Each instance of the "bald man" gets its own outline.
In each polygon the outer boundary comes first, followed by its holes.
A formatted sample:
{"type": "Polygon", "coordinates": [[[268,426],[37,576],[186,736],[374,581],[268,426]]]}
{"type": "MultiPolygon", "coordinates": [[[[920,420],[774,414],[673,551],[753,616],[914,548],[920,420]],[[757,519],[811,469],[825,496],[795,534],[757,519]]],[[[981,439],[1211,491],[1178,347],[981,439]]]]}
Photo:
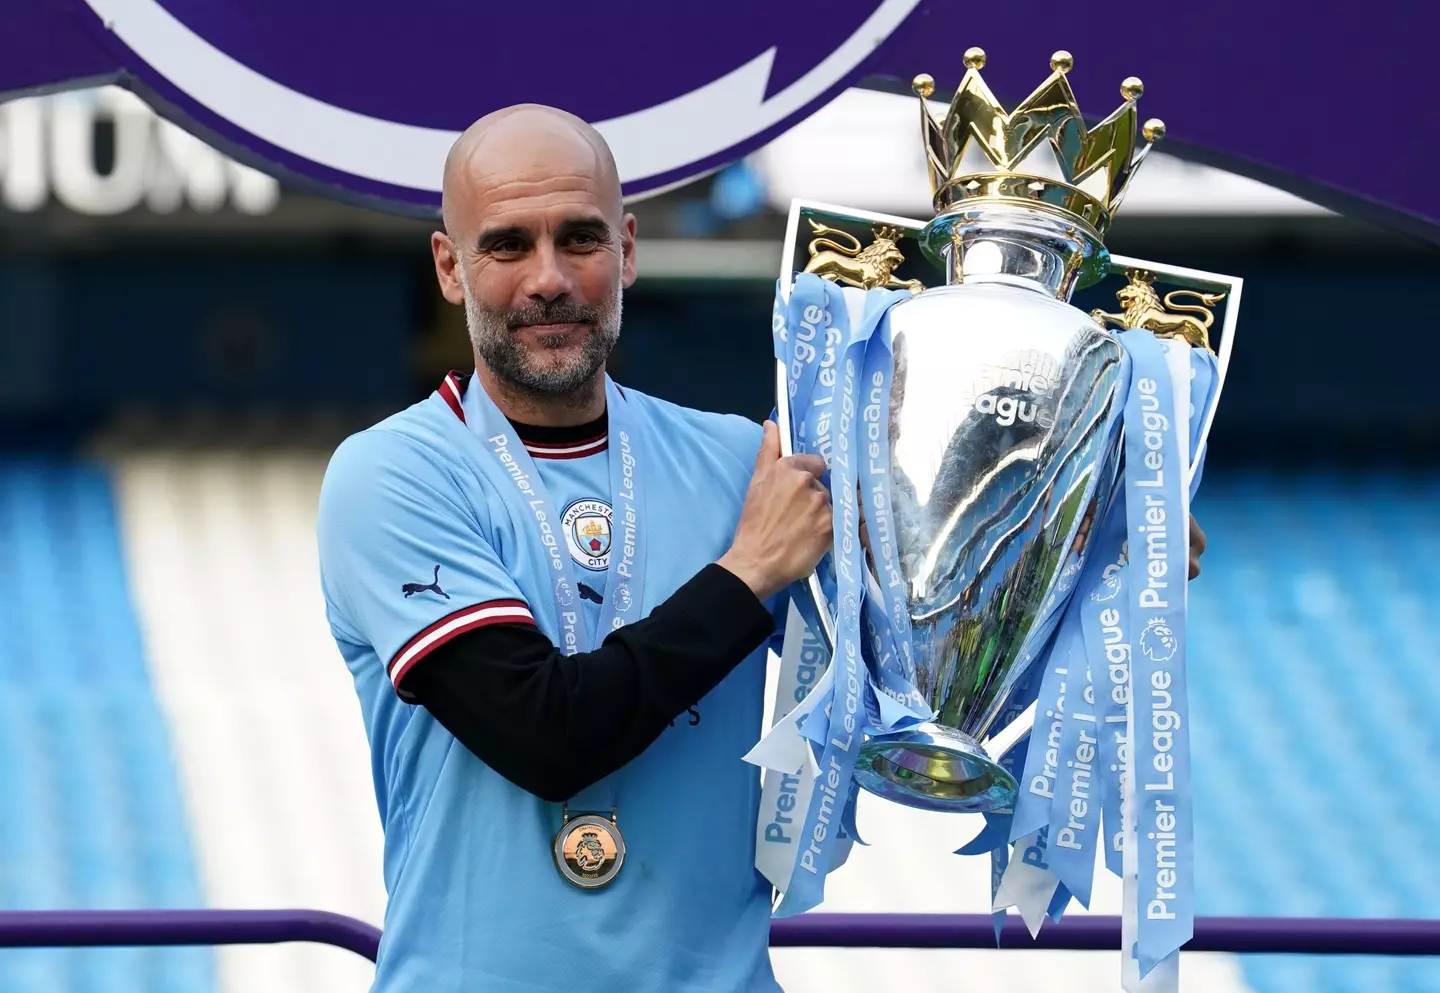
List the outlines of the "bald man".
{"type": "Polygon", "coordinates": [[[635,220],[623,211],[615,164],[602,138],[580,120],[548,108],[524,105],[484,117],[456,142],[444,168],[443,230],[431,237],[436,274],[446,300],[464,307],[476,365],[472,374],[452,373],[429,398],[344,441],[328,466],[320,501],[318,535],[327,617],[361,699],[385,840],[385,875],[389,898],[374,990],[662,993],[776,990],[768,956],[770,887],[753,868],[758,774],[741,760],[760,730],[766,651],[784,588],[810,573],[831,541],[831,514],[817,457],[781,458],[775,425],[681,408],[611,382],[604,365],[620,334],[622,296],[636,276],[635,220]]]}

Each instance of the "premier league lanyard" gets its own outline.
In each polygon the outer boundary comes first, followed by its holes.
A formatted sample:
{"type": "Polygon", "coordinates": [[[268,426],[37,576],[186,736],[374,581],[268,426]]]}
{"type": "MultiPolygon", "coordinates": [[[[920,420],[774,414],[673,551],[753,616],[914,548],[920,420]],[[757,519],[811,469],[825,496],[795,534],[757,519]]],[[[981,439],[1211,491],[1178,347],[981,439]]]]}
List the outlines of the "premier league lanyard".
{"type": "MultiPolygon", "coordinates": [[[[483,444],[509,482],[504,492],[518,499],[516,520],[525,522],[537,538],[547,562],[559,650],[569,655],[590,651],[610,633],[641,615],[646,561],[643,542],[643,508],[639,474],[641,441],[631,404],[607,375],[605,384],[609,425],[609,477],[613,506],[612,547],[599,621],[593,637],[583,618],[577,596],[578,587],[560,529],[560,519],[534,463],[504,416],[478,383],[467,391],[466,403],[483,444]]],[[[617,825],[616,784],[613,774],[574,797],[562,810],[562,825],[554,841],[553,854],[558,869],[569,882],[586,889],[605,886],[615,878],[624,862],[625,846],[617,825]]]]}

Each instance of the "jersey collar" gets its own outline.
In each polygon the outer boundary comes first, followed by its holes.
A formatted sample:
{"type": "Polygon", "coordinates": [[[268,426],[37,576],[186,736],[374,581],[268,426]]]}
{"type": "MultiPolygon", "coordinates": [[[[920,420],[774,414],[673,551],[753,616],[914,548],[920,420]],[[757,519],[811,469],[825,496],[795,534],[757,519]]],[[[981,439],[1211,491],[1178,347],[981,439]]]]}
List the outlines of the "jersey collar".
{"type": "MultiPolygon", "coordinates": [[[[578,459],[606,451],[608,447],[608,413],[602,413],[598,418],[585,424],[569,427],[555,427],[528,425],[509,420],[531,457],[547,459],[578,459]]],[[[449,371],[436,392],[463,424],[466,420],[463,399],[473,380],[473,373],[449,371]]]]}

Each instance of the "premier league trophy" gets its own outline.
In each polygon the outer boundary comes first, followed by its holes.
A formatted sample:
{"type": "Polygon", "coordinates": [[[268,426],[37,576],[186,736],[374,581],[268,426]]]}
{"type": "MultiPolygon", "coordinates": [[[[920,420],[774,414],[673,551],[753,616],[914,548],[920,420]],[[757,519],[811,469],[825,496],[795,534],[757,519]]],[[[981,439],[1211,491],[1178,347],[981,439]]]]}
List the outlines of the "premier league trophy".
{"type": "MultiPolygon", "coordinates": [[[[908,806],[936,811],[985,813],[995,829],[976,853],[1040,841],[1035,866],[1063,865],[1074,847],[1077,867],[1055,870],[1085,902],[1105,809],[1106,861],[1119,873],[1119,836],[1139,828],[1159,850],[1162,873],[1151,907],[1189,906],[1165,867],[1172,837],[1188,853],[1188,717],[1184,718],[1184,615],[1189,505],[1233,338],[1241,280],[1109,255],[1103,240],[1136,169],[1166,130],[1160,120],[1138,121],[1139,79],[1124,79],[1120,108],[1088,128],[1066,77],[1073,59],[1058,51],[1041,86],[1008,113],[983,81],[984,51],[964,52],[967,71],[942,120],[930,109],[931,77],[914,80],[936,215],[928,223],[799,200],[793,205],[776,301],[777,417],[785,450],[815,452],[827,458],[836,525],[836,548],[793,599],[771,730],[748,758],[769,769],[757,832],[757,861],[796,913],[817,904],[825,873],[844,861],[854,826],[855,787],[908,806]],[[1122,768],[1147,791],[1185,790],[1185,799],[1150,810],[1138,801],[1121,832],[1122,768]],[[1078,308],[1074,295],[1109,293],[1121,309],[1078,308]],[[1137,683],[1131,702],[1132,641],[1137,683]]],[[[1171,939],[1146,940],[1142,930],[1142,953],[1171,939]]],[[[1059,897],[1054,882],[1037,906],[1059,897]]]]}

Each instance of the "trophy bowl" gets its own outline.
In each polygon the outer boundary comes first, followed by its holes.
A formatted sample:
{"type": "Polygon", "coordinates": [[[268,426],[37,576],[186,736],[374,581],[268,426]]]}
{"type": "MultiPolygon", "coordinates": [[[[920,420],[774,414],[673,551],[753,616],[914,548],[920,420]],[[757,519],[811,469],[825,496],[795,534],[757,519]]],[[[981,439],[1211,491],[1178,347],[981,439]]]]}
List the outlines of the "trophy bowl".
{"type": "Polygon", "coordinates": [[[1120,426],[1126,378],[1125,352],[1113,334],[1042,286],[1046,269],[1042,256],[1068,249],[1062,223],[1002,209],[974,210],[958,221],[973,260],[977,247],[994,247],[992,272],[968,271],[965,284],[933,288],[895,306],[890,315],[896,368],[890,403],[892,509],[909,614],[917,688],[937,714],[934,720],[895,735],[872,738],[861,750],[854,775],[863,789],[925,810],[976,811],[1007,806],[1017,790],[1013,777],[980,746],[1049,637],[1088,551],[1089,523],[1108,506],[1118,477],[1120,426]]]}

